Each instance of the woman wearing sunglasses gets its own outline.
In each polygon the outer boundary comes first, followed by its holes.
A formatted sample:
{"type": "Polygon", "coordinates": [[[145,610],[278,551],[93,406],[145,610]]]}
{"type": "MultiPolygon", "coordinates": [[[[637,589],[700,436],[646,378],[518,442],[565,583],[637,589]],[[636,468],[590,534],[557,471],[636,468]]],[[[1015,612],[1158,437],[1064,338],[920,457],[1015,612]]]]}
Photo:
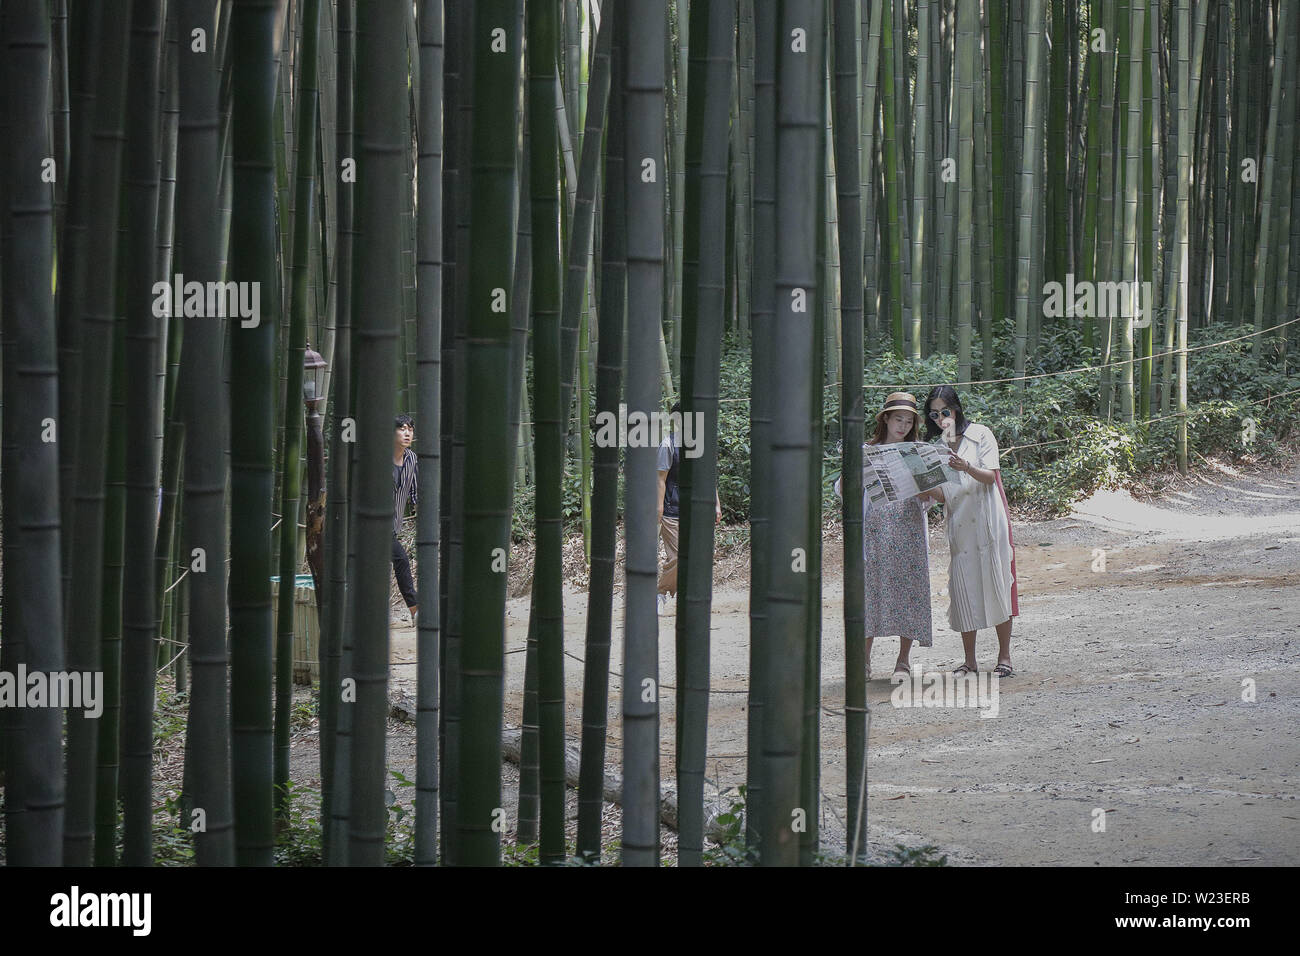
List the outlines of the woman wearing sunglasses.
{"type": "MultiPolygon", "coordinates": [[[[867,675],[870,679],[870,655],[874,636],[900,635],[900,649],[893,674],[896,678],[910,675],[909,651],[914,640],[926,648],[932,645],[932,627],[928,565],[927,506],[918,496],[894,503],[870,501],[869,488],[864,488],[864,516],[863,533],[867,675]]],[[[919,440],[920,415],[915,397],[905,391],[890,394],[876,418],[875,432],[868,445],[919,440]]],[[[836,480],[835,493],[842,498],[842,478],[836,480]]]]}
{"type": "Polygon", "coordinates": [[[994,626],[998,639],[998,662],[995,672],[999,677],[1014,677],[1010,656],[1011,618],[1018,615],[1013,544],[1011,537],[1009,511],[1001,482],[998,442],[989,428],[966,420],[954,387],[943,384],[932,389],[926,401],[926,438],[942,437],[951,454],[949,461],[958,479],[930,492],[945,502],[947,535],[951,554],[949,581],[949,624],[962,635],[965,661],[953,672],[960,675],[977,672],[975,648],[977,630],[994,626]]]}

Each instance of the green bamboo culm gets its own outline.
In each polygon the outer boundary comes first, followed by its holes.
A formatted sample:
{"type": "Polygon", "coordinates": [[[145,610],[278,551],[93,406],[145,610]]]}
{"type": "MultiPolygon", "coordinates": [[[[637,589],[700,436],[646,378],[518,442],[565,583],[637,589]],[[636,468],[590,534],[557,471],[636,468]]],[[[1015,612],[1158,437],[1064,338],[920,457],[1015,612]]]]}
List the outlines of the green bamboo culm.
{"type": "Polygon", "coordinates": [[[417,177],[419,193],[417,211],[417,372],[416,417],[425,435],[418,445],[421,482],[416,538],[419,604],[427,611],[417,621],[417,753],[415,859],[417,866],[437,863],[440,621],[437,611],[439,587],[440,433],[442,254],[442,193],[444,25],[442,0],[421,0],[417,16],[419,36],[419,94],[417,177]]]}
{"type": "MultiPolygon", "coordinates": [[[[404,169],[409,141],[403,129],[408,83],[404,16],[401,7],[383,2],[364,2],[357,5],[356,108],[357,175],[355,209],[358,243],[354,250],[353,277],[356,380],[360,382],[395,382],[402,297],[401,264],[404,169]]],[[[389,604],[392,521],[392,479],[391,454],[395,395],[391,389],[361,387],[357,395],[356,544],[356,606],[352,671],[341,676],[355,680],[355,703],[344,696],[341,706],[353,710],[347,861],[350,866],[376,866],[384,862],[387,814],[384,802],[389,640],[389,604]]]]}
{"type": "MultiPolygon", "coordinates": [[[[903,285],[901,203],[899,177],[901,160],[898,130],[905,129],[902,118],[896,116],[898,62],[906,57],[906,51],[898,49],[894,39],[899,11],[895,8],[899,0],[878,0],[882,8],[881,37],[881,68],[882,74],[881,100],[883,115],[884,204],[886,215],[881,225],[885,234],[881,238],[882,254],[887,256],[888,297],[886,301],[894,351],[900,358],[903,354],[903,285]]],[[[969,182],[970,176],[962,181],[969,182]]]]}
{"type": "Polygon", "coordinates": [[[772,332],[773,354],[779,356],[784,372],[773,381],[769,495],[771,523],[768,543],[769,597],[768,663],[763,728],[763,813],[760,832],[762,865],[795,865],[799,858],[799,834],[794,825],[815,811],[802,805],[800,777],[809,587],[809,531],[811,390],[808,383],[821,381],[815,358],[813,310],[819,308],[816,265],[817,234],[820,228],[818,184],[823,175],[819,138],[823,135],[824,39],[823,5],[815,0],[784,0],[779,11],[776,101],[775,315],[772,332]]]}
{"type": "MultiPolygon", "coordinates": [[[[958,380],[965,381],[971,378],[971,345],[974,308],[973,288],[974,137],[974,72],[978,67],[977,58],[979,22],[978,10],[974,5],[966,4],[958,8],[956,71],[958,131],[957,175],[958,179],[956,316],[958,324],[958,380]]],[[[1021,208],[1023,241],[1019,247],[1023,256],[1024,288],[1028,289],[1028,224],[1029,206],[1027,201],[1021,208]]],[[[1023,354],[1023,332],[1017,331],[1018,354],[1023,354]]],[[[1019,300],[1027,305],[1028,299],[1022,295],[1019,300]]]]}
{"type": "MultiPolygon", "coordinates": [[[[42,0],[21,0],[5,4],[0,74],[8,126],[0,152],[0,234],[3,238],[4,281],[0,288],[0,334],[3,338],[3,461],[10,466],[3,469],[4,668],[10,671],[24,663],[29,671],[56,672],[64,668],[63,613],[60,590],[60,524],[58,482],[58,442],[47,440],[50,429],[58,428],[58,391],[55,304],[49,279],[53,268],[54,233],[53,186],[42,181],[50,109],[51,23],[42,0]]],[[[7,863],[19,866],[57,866],[63,855],[64,779],[61,765],[63,712],[56,708],[31,708],[0,713],[0,738],[9,732],[7,751],[0,745],[0,766],[6,782],[5,829],[7,863]]]]}
{"type": "MultiPolygon", "coordinates": [[[[626,101],[625,156],[625,195],[627,222],[627,332],[626,401],[628,415],[647,416],[659,406],[658,368],[645,357],[658,354],[662,333],[664,246],[664,161],[665,157],[664,102],[666,18],[657,4],[631,3],[616,25],[628,40],[624,85],[626,101]]],[[[625,454],[625,507],[626,563],[623,687],[623,823],[621,853],[623,865],[655,866],[659,865],[659,650],[656,600],[658,563],[656,542],[657,448],[630,447],[625,454]]]]}
{"type": "Polygon", "coordinates": [[[277,67],[274,0],[236,0],[231,19],[233,116],[232,143],[233,164],[230,280],[258,284],[260,315],[255,325],[246,320],[230,323],[231,447],[230,613],[232,765],[236,858],[239,866],[273,864],[273,767],[271,551],[272,455],[274,400],[273,381],[275,338],[280,316],[276,248],[276,186],[272,133],[277,67]]]}
{"type": "MultiPolygon", "coordinates": [[[[1185,475],[1188,470],[1187,384],[1188,282],[1188,252],[1190,183],[1194,113],[1190,99],[1191,74],[1190,55],[1190,17],[1188,0],[1178,0],[1176,13],[1177,85],[1176,101],[1177,107],[1177,185],[1175,235],[1178,284],[1174,301],[1175,316],[1171,316],[1171,324],[1176,323],[1177,341],[1177,375],[1176,412],[1178,416],[1177,451],[1179,472],[1185,475]]],[[[1283,0],[1281,15],[1285,15],[1287,0],[1283,0]]]]}
{"type": "MultiPolygon", "coordinates": [[[[1274,187],[1275,180],[1286,187],[1286,176],[1278,177],[1278,131],[1285,105],[1282,97],[1283,79],[1286,74],[1288,58],[1295,56],[1297,51],[1287,49],[1291,41],[1288,19],[1294,15],[1294,0],[1279,0],[1277,19],[1275,54],[1269,98],[1268,121],[1259,187],[1260,203],[1259,224],[1254,266],[1254,329],[1259,333],[1276,319],[1277,313],[1266,307],[1272,302],[1275,283],[1269,281],[1278,270],[1284,277],[1288,266],[1285,261],[1278,261],[1281,235],[1273,235],[1278,231],[1274,221],[1278,214],[1278,206],[1290,201],[1283,191],[1274,187]]],[[[1252,340],[1252,356],[1258,358],[1263,354],[1264,336],[1258,333],[1252,340]]],[[[1193,94],[1199,84],[1200,66],[1197,62],[1192,64],[1190,84],[1193,94]]],[[[1195,57],[1199,61],[1199,48],[1195,57]]],[[[1183,185],[1180,175],[1180,190],[1183,185]]]]}
{"type": "MultiPolygon", "coordinates": [[[[538,601],[539,589],[536,585],[530,589],[528,624],[526,636],[520,748],[516,842],[525,845],[538,843],[540,795],[540,773],[538,695],[538,601]]],[[[522,367],[527,348],[527,330],[532,320],[532,227],[530,175],[521,175],[519,202],[522,212],[516,225],[515,294],[512,311],[528,313],[523,317],[523,346],[516,351],[516,343],[512,341],[512,361],[522,367]],[[525,276],[529,282],[526,288],[521,284],[525,276]]],[[[520,366],[518,402],[513,392],[508,398],[513,417],[522,418],[527,396],[524,388],[526,371],[520,366]]],[[[523,151],[519,158],[522,169],[531,149],[531,131],[526,108],[522,140],[523,151]]],[[[516,321],[512,332],[518,336],[520,323],[516,321]]],[[[513,390],[516,385],[513,367],[510,382],[513,390]]],[[[525,72],[525,96],[530,81],[525,72]]],[[[539,479],[534,467],[534,484],[539,479]]],[[[516,438],[516,455],[519,442],[516,438]]]]}
{"type": "Polygon", "coordinates": [[[148,866],[152,856],[152,763],[156,628],[154,613],[157,494],[161,446],[154,440],[159,401],[156,370],[162,367],[160,331],[164,320],[151,309],[159,199],[159,92],[157,79],[163,32],[162,3],[151,0],[134,5],[128,85],[129,116],[126,192],[127,241],[126,310],[129,373],[126,384],[126,500],[122,623],[121,742],[120,781],[123,815],[123,865],[148,866]]]}
{"type": "Polygon", "coordinates": [[[763,722],[765,718],[769,632],[768,559],[770,520],[771,391],[776,368],[773,350],[775,239],[775,93],[777,4],[759,2],[755,5],[754,110],[753,265],[751,275],[751,394],[750,403],[751,449],[750,556],[751,560],[749,685],[747,698],[746,823],[746,844],[752,853],[761,852],[760,833],[763,810],[763,722]]]}
{"type": "MultiPolygon", "coordinates": [[[[1017,212],[1018,216],[1015,355],[1014,374],[1022,377],[1025,373],[1026,349],[1031,319],[1030,313],[1032,301],[1030,262],[1032,243],[1032,208],[1040,193],[1042,150],[1041,124],[1043,105],[1043,92],[1040,78],[1046,0],[1033,0],[1029,5],[1026,38],[1026,57],[1023,135],[1023,153],[1021,159],[1017,212]]],[[[965,236],[962,223],[967,222],[964,216],[959,224],[959,236],[965,236]]],[[[966,268],[964,258],[961,267],[966,268]]]]}
{"type": "Polygon", "coordinates": [[[840,414],[843,432],[842,475],[844,546],[844,580],[847,837],[850,863],[855,862],[866,844],[867,823],[864,790],[868,706],[866,692],[865,597],[863,541],[863,447],[864,442],[862,237],[860,232],[859,133],[856,97],[860,65],[854,42],[858,25],[857,0],[836,0],[832,8],[834,141],[841,271],[842,376],[840,414]]]}
{"type": "MultiPolygon", "coordinates": [[[[105,501],[104,490],[108,458],[111,373],[115,324],[119,205],[124,132],[127,50],[130,21],[129,5],[123,0],[102,3],[103,28],[96,36],[101,45],[90,150],[95,179],[90,188],[87,213],[88,247],[99,253],[95,263],[73,279],[84,284],[71,295],[79,307],[77,330],[80,351],[76,366],[76,450],[73,462],[71,507],[70,584],[65,596],[68,627],[67,668],[74,671],[101,671],[101,596],[104,573],[105,501]]],[[[93,853],[98,724],[75,707],[67,712],[66,783],[67,805],[64,835],[64,865],[90,865],[93,853]]]]}
{"type": "Polygon", "coordinates": [[[509,33],[517,28],[512,0],[483,0],[473,5],[474,93],[466,363],[466,418],[463,568],[460,599],[463,628],[461,652],[461,749],[458,769],[457,864],[498,865],[501,834],[494,824],[500,807],[506,582],[505,559],[508,552],[512,478],[499,464],[509,460],[511,441],[506,383],[510,367],[510,310],[508,298],[513,272],[513,209],[515,201],[515,123],[502,120],[516,115],[519,65],[509,33]]]}
{"type": "MultiPolygon", "coordinates": [[[[599,314],[589,307],[589,297],[592,284],[592,243],[596,186],[608,95],[610,30],[604,28],[605,18],[602,10],[601,26],[597,31],[595,56],[591,65],[590,82],[583,81],[582,98],[585,109],[585,125],[582,132],[572,215],[566,244],[561,326],[578,328],[577,353],[579,435],[590,434],[589,410],[590,362],[588,353],[593,319],[599,314]]],[[[589,491],[591,478],[591,443],[583,439],[580,446],[581,490],[585,554],[590,561],[591,523],[591,504],[589,491]]],[[[572,395],[572,382],[561,394],[572,395]]],[[[568,412],[570,402],[564,401],[564,412],[568,412]]]]}
{"type": "MultiPolygon", "coordinates": [[[[799,768],[800,808],[805,815],[799,828],[797,818],[792,820],[792,829],[798,829],[798,861],[800,866],[812,866],[819,847],[820,815],[821,559],[822,497],[821,493],[824,423],[824,393],[821,374],[815,374],[808,384],[810,418],[808,423],[809,453],[807,461],[809,494],[805,504],[807,511],[807,567],[802,575],[807,593],[801,734],[802,738],[799,768]]],[[[824,226],[816,230],[814,275],[826,284],[818,288],[820,301],[814,293],[809,311],[813,327],[812,369],[826,369],[826,348],[827,300],[833,293],[825,266],[828,230],[824,226]]],[[[816,206],[820,223],[829,221],[827,176],[817,177],[816,206]]],[[[827,160],[827,137],[818,135],[817,140],[817,169],[825,171],[827,160]]],[[[818,116],[824,117],[827,96],[818,100],[818,116]]],[[[826,89],[826,65],[823,60],[821,90],[826,89]]],[[[824,34],[824,43],[829,43],[829,36],[824,34]]],[[[824,118],[818,124],[824,127],[824,118]]]]}
{"type": "MultiPolygon", "coordinates": [[[[189,576],[191,692],[186,732],[186,752],[192,756],[185,803],[203,811],[204,828],[194,833],[196,863],[202,866],[231,865],[234,861],[230,718],[227,696],[229,669],[225,621],[227,582],[225,559],[227,514],[225,445],[230,429],[226,404],[213,398],[222,393],[221,367],[210,357],[221,352],[223,332],[221,319],[209,318],[192,323],[182,345],[179,403],[187,432],[200,437],[185,447],[183,555],[201,553],[203,571],[189,576]]],[[[177,254],[177,271],[200,282],[219,279],[218,156],[218,75],[215,57],[186,43],[181,48],[182,66],[178,69],[180,121],[177,164],[176,231],[183,239],[177,254]]],[[[180,0],[176,19],[188,32],[201,27],[210,37],[215,23],[215,0],[180,0]]]]}
{"type": "MultiPolygon", "coordinates": [[[[592,512],[591,573],[587,612],[576,849],[579,857],[588,862],[599,862],[601,849],[601,815],[604,803],[604,776],[618,504],[618,471],[620,451],[615,443],[599,443],[594,450],[592,512]]],[[[615,19],[625,15],[619,0],[607,0],[601,11],[601,24],[593,67],[593,77],[604,73],[608,87],[608,120],[606,125],[600,253],[600,335],[597,346],[596,414],[616,415],[621,395],[626,283],[624,164],[623,47],[615,42],[615,19]],[[609,46],[603,45],[608,29],[609,46]]],[[[592,110],[600,91],[593,80],[592,110]]]]}
{"type": "Polygon", "coordinates": [[[931,63],[929,53],[930,0],[917,0],[917,68],[913,113],[915,136],[913,153],[911,241],[911,320],[908,332],[909,357],[918,361],[922,355],[922,318],[928,316],[929,292],[925,281],[926,275],[925,251],[927,236],[927,194],[934,179],[929,166],[930,100],[931,86],[928,72],[938,66],[931,63]]]}
{"type": "Polygon", "coordinates": [[[281,818],[287,816],[290,778],[290,726],[292,713],[294,612],[296,590],[298,522],[304,413],[300,401],[303,385],[303,360],[308,310],[314,307],[314,294],[310,287],[309,260],[312,229],[320,229],[315,214],[318,107],[317,57],[321,0],[303,0],[301,45],[297,61],[295,130],[297,147],[289,336],[286,358],[286,386],[282,401],[284,443],[281,475],[279,573],[275,678],[274,778],[276,789],[276,812],[281,818]]]}
{"type": "Polygon", "coordinates": [[[694,41],[689,66],[686,143],[681,382],[683,418],[704,423],[703,433],[693,435],[702,445],[700,457],[682,456],[680,498],[682,503],[679,580],[684,580],[676,623],[677,773],[679,809],[679,866],[702,865],[704,812],[703,803],[709,697],[710,628],[717,472],[718,390],[725,305],[726,231],[718,228],[727,216],[728,137],[734,61],[735,4],[729,0],[696,0],[690,7],[690,31],[694,41]]]}
{"type": "Polygon", "coordinates": [[[475,57],[472,45],[472,5],[464,0],[446,0],[445,15],[446,47],[444,65],[444,157],[443,192],[452,204],[443,214],[444,273],[443,277],[441,462],[443,495],[440,506],[443,575],[440,613],[443,638],[440,731],[440,765],[455,770],[443,774],[440,790],[441,855],[445,864],[458,863],[458,809],[460,790],[459,772],[461,745],[461,670],[464,515],[465,355],[465,310],[468,269],[469,193],[469,151],[474,92],[471,73],[475,57]]]}
{"type": "MultiPolygon", "coordinates": [[[[88,220],[93,186],[101,180],[92,175],[96,95],[103,45],[99,40],[104,4],[77,5],[70,10],[69,104],[70,160],[64,167],[68,172],[67,203],[58,246],[59,259],[56,304],[58,327],[59,408],[75,409],[79,400],[77,363],[80,357],[80,337],[77,332],[88,288],[89,248],[88,220]]],[[[65,624],[71,621],[66,597],[71,591],[71,562],[73,531],[69,522],[74,494],[74,465],[77,459],[78,419],[75,414],[62,421],[59,438],[59,472],[60,516],[67,531],[60,539],[65,624]]]]}
{"type": "MultiPolygon", "coordinates": [[[[324,535],[325,563],[329,581],[321,607],[322,648],[320,705],[322,850],[327,866],[341,863],[334,834],[342,826],[335,813],[338,794],[335,783],[341,691],[340,673],[348,595],[346,584],[349,531],[349,445],[344,442],[344,420],[352,416],[351,387],[353,200],[354,179],[341,178],[335,196],[338,237],[335,254],[337,325],[329,406],[331,418],[329,452],[326,527],[324,535]]],[[[354,0],[338,0],[337,9],[338,54],[336,84],[336,157],[352,157],[354,17],[354,0]]]]}
{"type": "Polygon", "coordinates": [[[539,829],[541,862],[557,863],[564,859],[564,693],[563,678],[562,499],[564,410],[561,406],[560,356],[561,254],[559,231],[558,136],[554,118],[555,52],[558,40],[557,10],[554,4],[542,3],[527,5],[529,101],[529,156],[532,259],[532,302],[535,438],[537,447],[536,510],[537,551],[534,580],[537,628],[538,715],[540,799],[539,829]]]}
{"type": "MultiPolygon", "coordinates": [[[[105,500],[101,633],[102,710],[95,724],[99,737],[97,745],[94,862],[96,866],[115,866],[117,862],[117,840],[123,555],[125,523],[126,420],[125,415],[126,388],[125,313],[126,255],[118,258],[119,277],[115,291],[117,317],[113,327],[111,392],[105,500]]],[[[118,233],[119,248],[125,250],[127,236],[124,222],[118,233]]]]}

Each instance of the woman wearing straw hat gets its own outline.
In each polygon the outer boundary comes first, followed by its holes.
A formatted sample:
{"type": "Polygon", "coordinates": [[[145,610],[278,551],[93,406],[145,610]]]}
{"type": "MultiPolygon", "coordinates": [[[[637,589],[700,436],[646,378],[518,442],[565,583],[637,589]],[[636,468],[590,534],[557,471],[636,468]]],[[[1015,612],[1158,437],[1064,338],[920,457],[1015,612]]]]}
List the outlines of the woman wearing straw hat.
{"type": "Polygon", "coordinates": [[[1012,619],[1018,612],[1014,557],[1007,501],[1000,477],[999,446],[990,428],[966,420],[957,393],[951,385],[933,387],[926,401],[927,440],[942,435],[950,454],[949,465],[958,473],[956,482],[949,482],[932,492],[945,501],[945,521],[951,554],[949,582],[950,607],[948,620],[952,629],[961,632],[966,660],[953,672],[960,675],[977,672],[975,648],[977,629],[995,627],[998,640],[998,662],[994,672],[999,677],[1014,677],[1010,654],[1012,619]]]}
{"type": "MultiPolygon", "coordinates": [[[[909,498],[895,503],[872,503],[864,488],[864,546],[865,618],[868,670],[873,639],[877,636],[900,635],[900,649],[893,677],[910,675],[909,653],[913,640],[928,648],[932,643],[926,508],[926,496],[909,498]]],[[[907,392],[892,392],[876,417],[875,433],[868,444],[883,444],[917,440],[921,418],[915,398],[907,392]]],[[[836,480],[835,493],[842,496],[842,478],[836,480]]]]}

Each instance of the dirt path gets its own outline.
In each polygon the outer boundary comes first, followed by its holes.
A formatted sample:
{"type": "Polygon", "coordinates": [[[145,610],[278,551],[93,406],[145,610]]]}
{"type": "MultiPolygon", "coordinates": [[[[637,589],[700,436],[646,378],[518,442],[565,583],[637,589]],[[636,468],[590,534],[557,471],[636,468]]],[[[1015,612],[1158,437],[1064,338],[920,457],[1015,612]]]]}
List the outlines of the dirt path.
{"type": "MultiPolygon", "coordinates": [[[[1000,682],[998,717],[984,720],[971,708],[895,708],[888,679],[897,647],[892,638],[878,639],[872,661],[868,815],[872,855],[877,858],[895,844],[936,844],[954,862],[986,864],[1294,864],[1300,861],[1300,712],[1294,687],[1299,676],[1300,466],[1268,474],[1209,473],[1159,500],[1141,503],[1125,493],[1099,493],[1062,520],[1014,524],[1021,610],[1012,644],[1017,676],[1000,682]],[[1245,680],[1255,681],[1255,702],[1243,701],[1245,680]],[[1094,831],[1097,808],[1105,811],[1105,832],[1094,831]]],[[[748,584],[733,577],[714,595],[708,777],[725,803],[745,779],[748,584]]],[[[845,830],[842,583],[839,542],[826,542],[823,612],[822,845],[843,852],[845,830]]],[[[945,671],[961,661],[960,638],[947,628],[947,547],[941,528],[931,536],[934,647],[913,649],[913,672],[945,671]]],[[[568,735],[579,739],[585,594],[566,592],[566,666],[568,735]]],[[[506,724],[519,726],[528,600],[508,603],[506,724]]],[[[607,759],[614,774],[621,763],[618,696],[623,648],[615,626],[607,759]]],[[[666,788],[673,785],[674,699],[667,681],[661,703],[662,772],[666,788]]],[[[413,693],[414,633],[395,630],[393,680],[413,693]]],[[[413,778],[413,736],[399,731],[390,740],[390,764],[413,778]]],[[[674,618],[660,618],[660,674],[672,681],[674,618]]],[[[979,636],[980,669],[996,663],[992,630],[979,636]]]]}

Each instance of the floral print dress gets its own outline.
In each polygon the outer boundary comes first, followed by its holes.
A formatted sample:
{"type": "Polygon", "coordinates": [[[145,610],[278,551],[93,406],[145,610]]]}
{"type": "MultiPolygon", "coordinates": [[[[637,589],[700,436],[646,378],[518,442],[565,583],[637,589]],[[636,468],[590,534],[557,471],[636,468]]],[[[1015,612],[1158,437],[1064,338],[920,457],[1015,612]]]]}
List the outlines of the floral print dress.
{"type": "MultiPolygon", "coordinates": [[[[873,504],[864,490],[864,537],[865,637],[899,636],[928,647],[932,645],[932,622],[930,593],[927,506],[914,497],[893,503],[873,504]]],[[[842,497],[842,480],[837,479],[834,492],[842,497]]]]}

